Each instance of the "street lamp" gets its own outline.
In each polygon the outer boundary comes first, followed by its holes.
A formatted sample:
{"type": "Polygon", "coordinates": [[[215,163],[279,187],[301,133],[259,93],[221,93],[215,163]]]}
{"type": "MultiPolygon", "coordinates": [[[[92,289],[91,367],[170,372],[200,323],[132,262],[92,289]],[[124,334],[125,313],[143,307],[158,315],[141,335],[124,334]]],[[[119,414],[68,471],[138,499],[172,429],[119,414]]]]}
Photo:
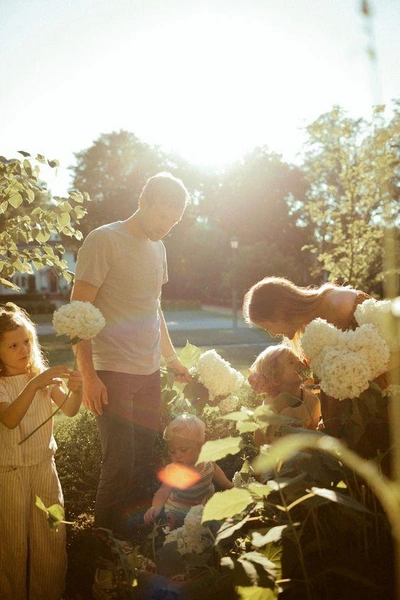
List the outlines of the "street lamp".
{"type": "Polygon", "coordinates": [[[232,324],[234,330],[236,330],[238,325],[237,308],[237,253],[239,244],[238,239],[235,237],[230,240],[230,244],[232,252],[232,313],[233,317],[232,324]]]}

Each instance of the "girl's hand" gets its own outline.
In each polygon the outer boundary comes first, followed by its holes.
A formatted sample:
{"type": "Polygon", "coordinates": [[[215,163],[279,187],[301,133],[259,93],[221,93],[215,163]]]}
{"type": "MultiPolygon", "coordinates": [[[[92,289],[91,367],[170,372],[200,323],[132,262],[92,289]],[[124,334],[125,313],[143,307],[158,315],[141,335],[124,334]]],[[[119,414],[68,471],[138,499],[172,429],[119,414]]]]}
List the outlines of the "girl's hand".
{"type": "Polygon", "coordinates": [[[69,378],[67,382],[67,388],[72,392],[76,392],[80,390],[81,390],[83,381],[82,375],[79,371],[75,370],[74,370],[70,372],[69,378]]]}
{"type": "Polygon", "coordinates": [[[32,379],[31,382],[37,390],[45,388],[50,385],[59,385],[62,381],[63,377],[65,379],[69,378],[71,371],[67,366],[63,365],[56,365],[58,366],[51,367],[47,369],[32,379]]]}

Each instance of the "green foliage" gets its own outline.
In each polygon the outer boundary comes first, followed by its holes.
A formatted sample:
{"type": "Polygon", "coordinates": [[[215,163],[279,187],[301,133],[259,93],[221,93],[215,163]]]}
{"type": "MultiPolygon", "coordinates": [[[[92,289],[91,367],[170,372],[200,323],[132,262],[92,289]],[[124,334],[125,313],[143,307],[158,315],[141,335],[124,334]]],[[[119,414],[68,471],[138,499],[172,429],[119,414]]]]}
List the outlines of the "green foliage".
{"type": "Polygon", "coordinates": [[[57,469],[64,492],[66,513],[70,519],[74,519],[83,513],[93,513],[98,481],[100,473],[101,446],[96,421],[92,413],[82,409],[76,417],[63,419],[55,427],[55,435],[58,447],[56,458],[57,469]]]}
{"type": "Polygon", "coordinates": [[[65,248],[59,243],[53,243],[52,235],[61,235],[82,239],[82,234],[73,227],[84,215],[86,211],[82,206],[83,200],[88,201],[90,197],[75,190],[69,192],[68,198],[52,197],[45,184],[40,181],[40,164],[45,164],[54,169],[59,165],[56,160],[46,160],[44,156],[38,155],[34,159],[29,153],[21,151],[23,159],[7,159],[0,156],[0,284],[18,291],[18,287],[10,281],[16,272],[32,274],[33,270],[49,266],[60,276],[64,276],[67,281],[71,281],[72,275],[66,262],[62,257],[65,248]]]}
{"type": "Polygon", "coordinates": [[[312,225],[315,239],[306,247],[319,259],[313,274],[321,276],[324,270],[332,280],[339,280],[365,290],[373,289],[374,283],[382,280],[384,269],[382,259],[383,241],[386,229],[398,226],[399,171],[399,146],[392,142],[399,138],[399,114],[397,110],[390,124],[384,118],[384,107],[376,107],[371,122],[347,117],[345,111],[339,107],[334,107],[331,112],[321,116],[307,128],[308,138],[306,145],[304,169],[310,186],[301,216],[304,222],[312,225]]]}

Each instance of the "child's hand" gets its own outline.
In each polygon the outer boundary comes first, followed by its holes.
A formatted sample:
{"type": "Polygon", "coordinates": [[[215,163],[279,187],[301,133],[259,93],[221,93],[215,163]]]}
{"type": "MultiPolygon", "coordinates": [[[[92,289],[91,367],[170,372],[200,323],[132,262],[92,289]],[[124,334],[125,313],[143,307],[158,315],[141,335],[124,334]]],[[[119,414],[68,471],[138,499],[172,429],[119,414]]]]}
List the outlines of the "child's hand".
{"type": "Polygon", "coordinates": [[[47,369],[38,375],[34,377],[31,381],[34,386],[38,389],[43,389],[50,385],[59,385],[63,378],[69,378],[71,371],[67,366],[63,365],[56,365],[58,366],[51,367],[47,369]]]}
{"type": "Polygon", "coordinates": [[[67,382],[67,387],[71,392],[75,392],[79,391],[82,387],[82,384],[83,380],[82,375],[79,371],[75,370],[70,372],[69,378],[67,382]]]}
{"type": "Polygon", "coordinates": [[[144,516],[144,520],[146,524],[150,524],[155,521],[155,520],[159,515],[161,511],[162,507],[151,506],[146,512],[144,516]]]}
{"type": "Polygon", "coordinates": [[[259,372],[250,372],[247,378],[249,384],[256,393],[265,393],[266,391],[266,382],[265,378],[263,374],[259,372]]]}

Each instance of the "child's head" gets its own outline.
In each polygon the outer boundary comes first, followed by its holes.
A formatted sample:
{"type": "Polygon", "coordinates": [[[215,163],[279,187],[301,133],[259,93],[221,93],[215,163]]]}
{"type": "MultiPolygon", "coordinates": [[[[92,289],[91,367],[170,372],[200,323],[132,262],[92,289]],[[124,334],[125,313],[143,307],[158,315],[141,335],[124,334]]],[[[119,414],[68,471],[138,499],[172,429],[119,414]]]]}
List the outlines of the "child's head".
{"type": "Polygon", "coordinates": [[[25,372],[31,375],[35,375],[41,372],[46,366],[46,362],[42,354],[38,341],[36,329],[27,312],[23,309],[10,302],[4,305],[0,305],[0,376],[15,374],[19,374],[18,371],[25,372]]]}
{"type": "Polygon", "coordinates": [[[167,426],[164,431],[163,437],[167,442],[172,461],[183,464],[186,466],[195,466],[202,446],[205,440],[205,426],[204,422],[194,415],[185,413],[173,419],[167,426]]]}
{"type": "Polygon", "coordinates": [[[250,373],[258,373],[262,374],[265,382],[264,390],[266,394],[273,397],[284,391],[289,391],[286,387],[298,385],[301,383],[299,372],[304,365],[296,353],[288,346],[284,344],[270,346],[260,353],[250,368],[250,373]]]}

